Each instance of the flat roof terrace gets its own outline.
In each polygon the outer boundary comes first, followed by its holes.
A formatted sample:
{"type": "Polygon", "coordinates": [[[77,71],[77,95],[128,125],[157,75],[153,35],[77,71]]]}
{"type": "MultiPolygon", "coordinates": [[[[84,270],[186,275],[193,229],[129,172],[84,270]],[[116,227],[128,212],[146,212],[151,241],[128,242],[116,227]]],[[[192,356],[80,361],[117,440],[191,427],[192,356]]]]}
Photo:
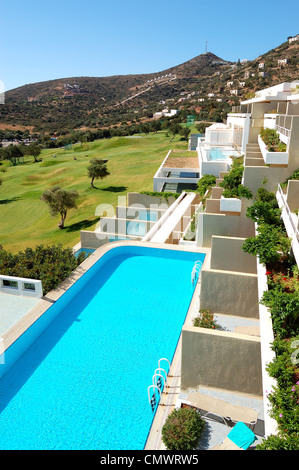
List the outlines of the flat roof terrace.
{"type": "Polygon", "coordinates": [[[188,151],[172,150],[164,162],[162,167],[182,169],[183,168],[194,169],[199,170],[199,164],[198,155],[196,151],[188,151]]]}

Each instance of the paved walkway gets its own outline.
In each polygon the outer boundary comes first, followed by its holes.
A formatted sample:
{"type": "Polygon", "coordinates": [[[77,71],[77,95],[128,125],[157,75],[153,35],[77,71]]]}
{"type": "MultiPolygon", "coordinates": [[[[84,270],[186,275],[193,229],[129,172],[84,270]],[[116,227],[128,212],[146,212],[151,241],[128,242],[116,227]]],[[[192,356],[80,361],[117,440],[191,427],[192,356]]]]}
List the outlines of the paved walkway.
{"type": "Polygon", "coordinates": [[[18,321],[38,303],[40,299],[32,298],[33,297],[20,296],[12,294],[0,293],[0,336],[5,332],[18,321]]]}

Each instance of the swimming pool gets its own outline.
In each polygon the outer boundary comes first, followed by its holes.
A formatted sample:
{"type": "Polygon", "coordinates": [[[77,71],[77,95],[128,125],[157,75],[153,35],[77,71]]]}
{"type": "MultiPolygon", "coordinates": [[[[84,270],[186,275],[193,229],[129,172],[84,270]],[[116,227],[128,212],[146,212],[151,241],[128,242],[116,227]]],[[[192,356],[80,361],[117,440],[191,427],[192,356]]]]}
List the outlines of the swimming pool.
{"type": "Polygon", "coordinates": [[[108,251],[29,328],[6,352],[6,363],[17,354],[16,350],[24,349],[22,356],[13,363],[0,380],[0,449],[100,450],[143,449],[146,441],[153,417],[146,392],[160,358],[165,357],[172,360],[180,333],[193,293],[190,274],[196,260],[204,260],[205,254],[165,249],[135,246],[118,246],[108,251]]]}
{"type": "Polygon", "coordinates": [[[126,231],[127,235],[140,236],[142,237],[145,236],[146,232],[146,223],[133,220],[132,221],[128,221],[126,224],[126,231]]]}
{"type": "Polygon", "coordinates": [[[208,152],[208,160],[211,161],[221,161],[226,160],[231,156],[237,156],[240,154],[232,148],[221,148],[213,147],[215,148],[211,148],[208,152]]]}
{"type": "Polygon", "coordinates": [[[149,210],[139,210],[139,214],[138,212],[135,218],[140,220],[153,221],[157,221],[158,219],[157,211],[148,209],[149,210]]]}

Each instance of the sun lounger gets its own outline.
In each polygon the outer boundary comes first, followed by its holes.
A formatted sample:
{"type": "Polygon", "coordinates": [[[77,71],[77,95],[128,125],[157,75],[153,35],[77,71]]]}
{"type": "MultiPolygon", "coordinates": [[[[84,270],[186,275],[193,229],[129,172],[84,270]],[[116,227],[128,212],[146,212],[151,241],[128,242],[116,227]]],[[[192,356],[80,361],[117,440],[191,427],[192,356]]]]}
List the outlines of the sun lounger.
{"type": "Polygon", "coordinates": [[[254,409],[242,406],[234,405],[231,404],[222,399],[213,397],[209,395],[198,392],[190,392],[184,402],[187,404],[202,411],[203,417],[209,418],[212,415],[220,417],[224,422],[225,424],[234,423],[241,421],[245,423],[253,429],[258,419],[258,411],[254,409]]]}
{"type": "Polygon", "coordinates": [[[221,444],[214,446],[209,450],[245,450],[249,448],[255,441],[257,439],[254,433],[242,422],[238,422],[233,428],[221,444]]]}
{"type": "Polygon", "coordinates": [[[234,333],[244,334],[247,335],[256,336],[260,336],[260,328],[258,327],[243,327],[239,326],[234,328],[234,333]]]}

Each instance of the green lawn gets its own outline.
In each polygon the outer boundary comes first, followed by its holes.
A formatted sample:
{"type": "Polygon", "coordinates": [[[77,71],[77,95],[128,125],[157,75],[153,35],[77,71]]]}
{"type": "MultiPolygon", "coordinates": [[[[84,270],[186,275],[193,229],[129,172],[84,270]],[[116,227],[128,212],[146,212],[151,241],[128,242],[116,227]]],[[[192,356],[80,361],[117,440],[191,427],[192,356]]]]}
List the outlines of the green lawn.
{"type": "Polygon", "coordinates": [[[14,252],[43,243],[48,244],[60,243],[65,247],[71,247],[80,241],[80,229],[94,230],[98,219],[95,213],[97,206],[104,203],[116,206],[118,202],[118,196],[125,196],[128,192],[153,190],[153,177],[159,166],[169,150],[173,148],[187,149],[187,143],[178,136],[170,143],[170,138],[163,131],[156,134],[105,139],[83,144],[77,144],[66,150],[62,149],[44,150],[41,155],[42,161],[34,163],[32,158],[26,159],[24,163],[14,167],[4,161],[7,171],[0,174],[3,179],[3,183],[0,187],[0,243],[6,249],[14,252]],[[66,221],[64,230],[59,230],[57,226],[60,217],[52,217],[45,202],[41,201],[40,197],[44,190],[56,185],[66,189],[75,189],[79,192],[78,207],[69,211],[66,221]],[[103,180],[95,180],[95,189],[91,188],[87,172],[90,159],[96,157],[108,159],[107,167],[111,175],[103,180]]]}

